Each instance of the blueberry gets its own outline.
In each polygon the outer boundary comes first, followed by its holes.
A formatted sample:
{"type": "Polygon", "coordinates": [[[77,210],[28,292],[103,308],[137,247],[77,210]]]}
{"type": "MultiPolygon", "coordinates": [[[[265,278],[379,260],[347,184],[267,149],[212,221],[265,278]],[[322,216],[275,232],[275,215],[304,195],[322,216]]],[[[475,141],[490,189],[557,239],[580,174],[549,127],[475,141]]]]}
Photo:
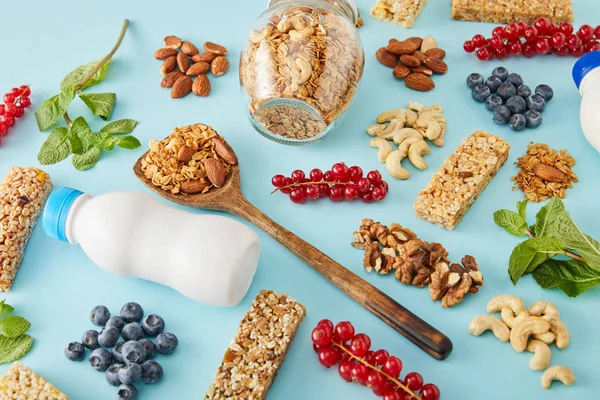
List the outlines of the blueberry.
{"type": "Polygon", "coordinates": [[[525,99],[531,95],[531,90],[529,87],[529,86],[522,84],[524,85],[520,85],[517,89],[517,95],[518,95],[525,99]]]}
{"type": "Polygon", "coordinates": [[[477,73],[471,73],[467,78],[467,84],[471,89],[475,88],[478,84],[483,84],[484,80],[482,75],[477,73]]]}
{"type": "Polygon", "coordinates": [[[111,353],[114,361],[121,363],[123,363],[124,362],[122,356],[122,348],[125,343],[126,342],[117,342],[113,348],[112,347],[111,353]]]}
{"type": "Polygon", "coordinates": [[[168,354],[172,353],[177,346],[178,345],[178,341],[177,337],[173,334],[169,333],[161,333],[156,337],[155,342],[156,348],[158,352],[164,354],[168,354]]]}
{"type": "Polygon", "coordinates": [[[163,318],[156,314],[150,314],[143,319],[142,324],[142,328],[144,333],[149,336],[156,336],[164,331],[165,325],[163,318]]]}
{"type": "Polygon", "coordinates": [[[498,77],[501,81],[505,82],[509,74],[508,70],[504,67],[497,67],[492,71],[492,75],[498,77]]]}
{"type": "Polygon", "coordinates": [[[488,110],[492,111],[497,107],[503,104],[503,100],[496,94],[493,94],[487,98],[485,102],[485,105],[488,110]]]}
{"type": "Polygon", "coordinates": [[[141,320],[143,315],[143,308],[137,303],[133,302],[129,302],[124,305],[121,309],[120,314],[125,322],[136,322],[141,320]]]}
{"type": "Polygon", "coordinates": [[[104,326],[110,317],[111,315],[109,311],[106,306],[101,305],[97,305],[99,306],[94,307],[91,312],[90,314],[90,318],[93,324],[99,326],[104,326]]]}
{"type": "Polygon", "coordinates": [[[142,339],[138,341],[140,343],[145,347],[146,351],[146,359],[152,359],[154,356],[156,352],[156,347],[154,343],[151,340],[147,339],[142,339]]]}
{"type": "Polygon", "coordinates": [[[138,340],[142,338],[143,336],[143,332],[141,326],[137,323],[133,322],[125,325],[121,333],[123,338],[127,341],[134,340],[138,340]]]}
{"type": "Polygon", "coordinates": [[[85,349],[81,343],[79,342],[70,342],[66,347],[64,351],[65,356],[70,360],[73,361],[78,361],[82,360],[85,354],[85,349]]]}
{"type": "Polygon", "coordinates": [[[140,364],[134,363],[128,363],[122,368],[118,372],[118,377],[121,382],[125,384],[134,384],[137,380],[141,379],[142,373],[142,369],[140,364]]]}
{"type": "Polygon", "coordinates": [[[496,124],[498,124],[502,125],[507,124],[511,116],[511,113],[507,106],[501,105],[499,105],[501,106],[496,107],[493,112],[493,119],[496,124]]]}
{"type": "Polygon", "coordinates": [[[119,316],[111,316],[107,322],[106,323],[105,328],[112,327],[116,328],[120,333],[124,326],[124,322],[123,319],[119,316]]]}
{"type": "Polygon", "coordinates": [[[491,94],[490,88],[489,87],[482,84],[478,84],[472,91],[472,95],[474,99],[480,102],[484,102],[491,94]]]}
{"type": "Polygon", "coordinates": [[[82,338],[82,342],[83,346],[87,348],[92,350],[96,349],[100,346],[98,342],[98,332],[94,330],[88,330],[83,334],[82,338]]]}
{"type": "Polygon", "coordinates": [[[510,73],[507,78],[507,82],[512,84],[513,86],[518,87],[522,85],[524,83],[522,78],[519,74],[515,73],[510,73]]]}
{"type": "Polygon", "coordinates": [[[526,126],[526,119],[524,115],[522,114],[514,114],[510,119],[509,124],[511,128],[512,129],[516,131],[520,131],[524,129],[526,126]]]}
{"type": "Polygon", "coordinates": [[[529,96],[526,100],[527,108],[531,110],[535,110],[541,112],[545,109],[545,105],[546,103],[544,99],[541,95],[537,94],[536,94],[529,96]]]}
{"type": "Polygon", "coordinates": [[[120,363],[117,363],[110,365],[106,371],[106,379],[109,384],[113,386],[118,386],[122,383],[118,375],[119,371],[126,365],[120,363]]]}
{"type": "Polygon", "coordinates": [[[497,77],[495,76],[491,76],[486,79],[485,84],[486,86],[490,88],[491,93],[495,93],[502,84],[503,82],[497,77]]]}
{"type": "Polygon", "coordinates": [[[542,124],[543,120],[541,113],[535,110],[528,110],[524,115],[526,119],[527,127],[530,128],[536,128],[542,124]]]}
{"type": "Polygon", "coordinates": [[[542,85],[537,86],[535,90],[535,94],[537,94],[543,97],[546,102],[550,101],[553,97],[553,90],[550,86],[545,84],[540,84],[542,85]]]}
{"type": "Polygon", "coordinates": [[[526,103],[526,101],[521,97],[517,95],[511,97],[507,100],[506,105],[513,114],[520,114],[525,112],[527,108],[526,103]]]}
{"type": "Polygon", "coordinates": [[[160,381],[163,375],[163,370],[160,364],[153,360],[148,360],[141,364],[142,370],[142,379],[143,383],[148,384],[152,384],[156,383],[160,381]]]}
{"type": "Polygon", "coordinates": [[[117,328],[113,327],[103,328],[98,337],[98,343],[103,347],[113,347],[117,342],[120,336],[120,333],[117,328]]]}
{"type": "Polygon", "coordinates": [[[96,348],[92,353],[89,359],[90,364],[92,368],[98,371],[102,372],[106,371],[111,364],[112,358],[111,354],[108,350],[101,348],[96,348]]]}
{"type": "Polygon", "coordinates": [[[137,396],[137,390],[135,386],[123,384],[119,386],[118,391],[118,399],[121,400],[128,400],[135,399],[137,396]]]}
{"type": "Polygon", "coordinates": [[[121,354],[122,358],[125,363],[142,363],[146,358],[146,351],[144,345],[138,341],[127,341],[122,347],[121,354]]]}
{"type": "Polygon", "coordinates": [[[510,83],[504,83],[498,88],[497,93],[504,101],[506,101],[517,93],[516,87],[514,86],[510,83]]]}

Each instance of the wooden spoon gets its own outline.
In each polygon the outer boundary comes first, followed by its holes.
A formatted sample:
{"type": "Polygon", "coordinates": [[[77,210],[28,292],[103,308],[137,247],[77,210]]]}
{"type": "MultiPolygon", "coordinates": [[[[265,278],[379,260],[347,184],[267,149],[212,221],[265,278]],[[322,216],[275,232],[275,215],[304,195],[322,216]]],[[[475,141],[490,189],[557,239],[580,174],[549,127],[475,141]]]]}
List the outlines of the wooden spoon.
{"type": "Polygon", "coordinates": [[[179,204],[195,207],[223,211],[233,214],[245,219],[268,234],[314,269],[334,285],[434,358],[442,360],[450,354],[453,347],[450,339],[382,292],[308,243],[275,222],[249,202],[241,193],[239,165],[232,166],[227,180],[221,188],[213,188],[205,194],[181,195],[173,194],[154,185],[144,174],[141,168],[141,160],[145,158],[148,151],[135,164],[133,168],[135,174],[147,187],[161,196],[179,204]]]}

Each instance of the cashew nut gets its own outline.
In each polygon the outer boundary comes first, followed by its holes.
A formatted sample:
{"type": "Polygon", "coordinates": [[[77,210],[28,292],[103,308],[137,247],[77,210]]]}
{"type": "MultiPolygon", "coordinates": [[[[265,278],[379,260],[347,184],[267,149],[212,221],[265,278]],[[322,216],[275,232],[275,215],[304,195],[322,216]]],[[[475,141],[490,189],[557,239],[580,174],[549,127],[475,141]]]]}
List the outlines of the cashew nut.
{"type": "Polygon", "coordinates": [[[409,101],[408,104],[408,109],[418,112],[422,111],[425,107],[424,105],[415,101],[409,101]]]}
{"type": "Polygon", "coordinates": [[[439,147],[443,147],[445,143],[445,126],[442,126],[442,132],[439,137],[432,141],[435,145],[439,147]]]}
{"type": "Polygon", "coordinates": [[[541,316],[548,315],[555,316],[560,319],[560,313],[557,307],[553,303],[546,301],[541,300],[531,304],[527,310],[531,316],[541,316]]]}
{"type": "Polygon", "coordinates": [[[539,317],[530,316],[522,319],[519,323],[515,325],[510,333],[510,338],[511,344],[515,351],[521,353],[526,349],[529,336],[536,334],[541,334],[547,332],[550,328],[550,324],[545,320],[539,317]]]}
{"type": "Polygon", "coordinates": [[[534,333],[533,338],[542,342],[548,345],[550,345],[554,342],[556,337],[555,336],[552,332],[546,332],[542,334],[535,334],[534,333]]]}
{"type": "Polygon", "coordinates": [[[550,326],[550,331],[556,336],[555,340],[557,348],[562,349],[566,348],[569,344],[570,340],[570,335],[569,331],[564,322],[557,317],[552,315],[546,315],[542,318],[548,322],[550,326]]]}
{"type": "Polygon", "coordinates": [[[399,130],[403,129],[404,125],[403,120],[399,119],[394,119],[386,125],[384,124],[378,124],[372,125],[367,128],[367,131],[370,135],[379,137],[390,141],[399,130]]]}
{"type": "Polygon", "coordinates": [[[525,310],[516,315],[513,313],[512,308],[508,306],[504,306],[501,310],[501,317],[503,322],[511,329],[517,324],[524,318],[530,316],[525,310]]]}
{"type": "Polygon", "coordinates": [[[403,128],[399,130],[398,130],[393,137],[393,141],[398,145],[399,145],[405,140],[408,138],[413,137],[418,139],[422,139],[422,135],[416,130],[412,128],[403,128]]]}
{"type": "Polygon", "coordinates": [[[511,295],[504,294],[495,297],[490,300],[487,305],[487,312],[500,312],[504,306],[509,306],[512,310],[514,315],[518,315],[523,311],[525,311],[525,306],[523,302],[519,297],[511,295]]]}
{"type": "Polygon", "coordinates": [[[302,40],[310,38],[312,36],[314,32],[314,28],[310,25],[306,25],[303,29],[299,29],[299,30],[294,29],[289,31],[290,39],[292,41],[302,41],[302,40]]]}
{"type": "Polygon", "coordinates": [[[404,120],[405,123],[406,121],[406,109],[394,109],[381,113],[377,118],[377,122],[380,123],[389,122],[393,120],[400,119],[404,120]]]}
{"type": "Polygon", "coordinates": [[[411,145],[408,150],[408,157],[412,164],[418,169],[422,170],[427,169],[427,164],[421,156],[428,153],[431,151],[427,143],[423,140],[419,140],[419,141],[411,145]]]}
{"type": "Polygon", "coordinates": [[[263,41],[267,37],[269,33],[267,28],[265,28],[261,30],[260,31],[256,30],[251,31],[250,35],[250,39],[252,43],[259,43],[263,41]]]}
{"type": "Polygon", "coordinates": [[[378,136],[378,133],[382,131],[387,128],[387,124],[372,124],[366,128],[366,131],[369,135],[374,136],[378,136]]]}
{"type": "Polygon", "coordinates": [[[386,160],[386,168],[393,177],[398,179],[405,180],[410,177],[410,172],[401,166],[401,161],[405,158],[407,154],[400,150],[396,150],[391,152],[388,156],[386,160]]]}
{"type": "Polygon", "coordinates": [[[475,336],[479,336],[487,330],[491,330],[498,339],[503,342],[507,342],[509,339],[510,333],[509,329],[502,321],[495,317],[491,315],[479,315],[472,320],[469,326],[469,332],[475,336]]]}
{"type": "Polygon", "coordinates": [[[293,25],[292,18],[284,18],[280,20],[281,21],[277,24],[277,28],[280,32],[284,33],[286,33],[289,31],[293,28],[293,25]]]}
{"type": "Polygon", "coordinates": [[[423,136],[431,140],[435,140],[440,136],[442,132],[442,128],[439,122],[435,119],[431,117],[426,117],[428,116],[423,117],[419,116],[415,124],[414,123],[414,128],[423,134],[423,136]]]}
{"type": "Polygon", "coordinates": [[[293,83],[300,85],[305,83],[309,80],[312,75],[312,67],[309,61],[307,61],[301,58],[297,58],[295,61],[295,65],[291,72],[293,83]]]}
{"type": "Polygon", "coordinates": [[[418,116],[419,118],[423,117],[424,118],[432,118],[441,123],[446,123],[446,119],[442,113],[438,111],[428,110],[429,111],[424,111],[419,113],[418,116]]]}
{"type": "Polygon", "coordinates": [[[548,345],[538,340],[531,340],[527,346],[526,350],[534,353],[529,365],[532,370],[543,370],[548,367],[551,361],[552,357],[551,351],[548,345]]]}
{"type": "Polygon", "coordinates": [[[575,381],[575,377],[573,371],[569,368],[565,366],[552,366],[545,371],[542,376],[541,379],[542,386],[546,389],[550,388],[551,385],[554,380],[560,380],[564,385],[568,386],[572,385],[575,381]]]}
{"type": "Polygon", "coordinates": [[[412,145],[420,141],[424,141],[423,140],[422,136],[421,138],[409,137],[402,141],[398,146],[398,150],[402,152],[406,155],[408,155],[409,149],[412,145]]]}
{"type": "Polygon", "coordinates": [[[382,138],[376,137],[378,138],[373,138],[370,142],[370,147],[378,148],[378,160],[381,162],[385,162],[388,156],[393,150],[392,145],[386,140],[382,138]]]}

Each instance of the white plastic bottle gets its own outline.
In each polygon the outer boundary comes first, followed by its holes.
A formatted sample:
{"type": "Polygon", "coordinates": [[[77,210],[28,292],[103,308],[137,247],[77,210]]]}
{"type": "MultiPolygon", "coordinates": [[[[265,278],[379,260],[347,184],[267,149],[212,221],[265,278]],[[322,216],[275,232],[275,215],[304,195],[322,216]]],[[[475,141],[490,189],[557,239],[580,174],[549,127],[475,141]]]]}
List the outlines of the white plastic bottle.
{"type": "Polygon", "coordinates": [[[44,231],[50,236],[74,244],[79,244],[88,256],[100,267],[114,274],[142,278],[166,285],[194,300],[211,305],[224,306],[234,306],[242,300],[249,288],[257,266],[259,255],[259,238],[250,228],[232,219],[223,216],[195,214],[167,206],[151,196],[141,192],[128,191],[108,193],[95,197],[70,188],[59,188],[51,194],[44,209],[43,220],[44,231]]]}
{"type": "Polygon", "coordinates": [[[600,55],[600,51],[593,51],[580,58],[575,64],[573,70],[573,78],[579,90],[582,97],[580,112],[581,126],[584,134],[589,143],[600,152],[600,55]]]}

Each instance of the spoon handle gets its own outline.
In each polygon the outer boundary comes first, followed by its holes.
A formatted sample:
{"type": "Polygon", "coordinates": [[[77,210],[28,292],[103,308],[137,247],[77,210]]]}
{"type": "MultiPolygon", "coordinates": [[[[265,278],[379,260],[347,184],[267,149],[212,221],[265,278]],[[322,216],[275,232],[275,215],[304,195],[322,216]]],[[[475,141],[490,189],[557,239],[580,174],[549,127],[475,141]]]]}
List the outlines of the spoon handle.
{"type": "Polygon", "coordinates": [[[332,259],[316,248],[272,220],[238,193],[239,198],[233,199],[230,204],[235,204],[235,207],[227,207],[229,211],[245,219],[268,234],[314,269],[339,289],[371,312],[434,358],[441,360],[445,359],[452,351],[452,343],[449,338],[378,289],[332,259]]]}

